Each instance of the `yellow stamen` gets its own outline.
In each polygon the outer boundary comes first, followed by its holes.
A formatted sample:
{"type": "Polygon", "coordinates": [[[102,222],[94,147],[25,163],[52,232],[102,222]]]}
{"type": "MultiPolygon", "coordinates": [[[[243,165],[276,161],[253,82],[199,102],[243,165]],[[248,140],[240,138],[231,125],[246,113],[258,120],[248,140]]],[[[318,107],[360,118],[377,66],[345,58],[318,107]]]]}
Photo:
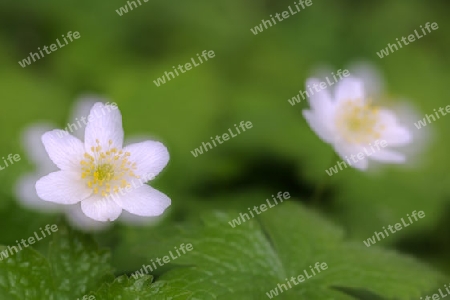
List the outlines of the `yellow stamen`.
{"type": "Polygon", "coordinates": [[[379,121],[379,109],[370,105],[371,104],[358,100],[350,100],[343,103],[342,106],[338,108],[337,116],[335,122],[337,128],[344,138],[347,141],[351,143],[369,143],[381,137],[381,133],[385,127],[380,126],[379,121]]]}
{"type": "Polygon", "coordinates": [[[111,192],[118,193],[122,188],[131,187],[130,183],[127,181],[136,178],[140,178],[132,171],[137,169],[136,164],[129,161],[130,153],[119,150],[116,148],[111,148],[113,141],[109,140],[107,149],[103,151],[99,140],[96,139],[97,146],[91,147],[91,153],[84,153],[84,160],[80,161],[81,171],[81,178],[86,180],[86,185],[93,190],[93,194],[99,194],[103,197],[107,197],[111,192]]]}

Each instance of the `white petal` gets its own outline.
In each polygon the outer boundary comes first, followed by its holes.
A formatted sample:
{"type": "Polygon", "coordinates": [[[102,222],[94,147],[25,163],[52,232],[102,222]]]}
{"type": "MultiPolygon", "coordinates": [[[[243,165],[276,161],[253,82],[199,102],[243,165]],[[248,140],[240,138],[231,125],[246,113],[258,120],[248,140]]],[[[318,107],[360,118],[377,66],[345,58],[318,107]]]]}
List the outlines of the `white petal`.
{"type": "Polygon", "coordinates": [[[105,229],[110,225],[109,223],[96,221],[86,216],[81,209],[80,202],[74,205],[68,206],[66,212],[67,218],[70,224],[79,229],[85,231],[97,231],[105,229]]]}
{"type": "Polygon", "coordinates": [[[85,151],[82,142],[73,136],[62,130],[54,130],[45,133],[42,137],[42,141],[47,152],[50,158],[61,170],[74,171],[81,171],[80,163],[83,158],[85,151]]]}
{"type": "MultiPolygon", "coordinates": [[[[24,145],[24,149],[27,156],[38,166],[42,168],[49,169],[56,169],[56,167],[50,159],[44,146],[42,142],[42,135],[56,127],[51,124],[43,123],[35,123],[23,129],[22,136],[22,141],[24,145]]],[[[52,171],[54,170],[50,170],[46,173],[52,171]]]]}
{"type": "Polygon", "coordinates": [[[304,117],[307,121],[309,125],[313,130],[319,137],[323,141],[327,143],[332,143],[334,139],[332,131],[328,128],[331,128],[325,123],[330,121],[332,119],[324,119],[319,116],[315,113],[309,110],[303,110],[302,112],[304,117]]]}
{"type": "Polygon", "coordinates": [[[162,170],[167,164],[169,160],[169,154],[167,149],[162,143],[155,141],[146,141],[144,142],[136,143],[127,146],[122,150],[130,152],[129,160],[134,163],[136,163],[137,170],[133,173],[142,177],[142,182],[146,182],[154,178],[158,174],[162,171],[162,170]]]}
{"type": "Polygon", "coordinates": [[[157,140],[159,139],[155,137],[147,134],[136,134],[134,135],[125,137],[124,140],[124,145],[130,145],[136,143],[138,143],[150,140],[157,140]]]}
{"type": "Polygon", "coordinates": [[[412,133],[405,127],[398,125],[397,116],[392,112],[386,109],[382,109],[379,111],[380,121],[378,126],[383,125],[384,129],[382,132],[382,139],[386,140],[389,145],[395,146],[399,146],[411,143],[413,139],[412,133]]]}
{"type": "Polygon", "coordinates": [[[321,81],[315,78],[309,78],[306,83],[306,87],[305,91],[309,93],[308,101],[312,109],[316,112],[320,113],[324,113],[331,108],[330,107],[334,105],[331,98],[330,92],[326,89],[320,89],[320,87],[317,87],[318,91],[314,88],[314,85],[319,86],[321,81]]]}
{"type": "Polygon", "coordinates": [[[42,200],[63,204],[74,204],[90,196],[92,192],[86,185],[84,181],[74,173],[63,171],[57,171],[43,177],[36,182],[36,188],[37,194],[42,200]]]}
{"type": "Polygon", "coordinates": [[[136,215],[143,216],[157,216],[161,215],[168,206],[170,206],[171,202],[170,198],[164,194],[153,188],[147,185],[144,185],[136,189],[132,189],[124,192],[123,195],[117,193],[110,196],[120,207],[129,212],[136,215]]]}
{"type": "Polygon", "coordinates": [[[70,132],[76,137],[80,139],[80,140],[84,140],[85,129],[90,111],[93,106],[98,102],[102,102],[102,99],[94,96],[84,96],[77,98],[72,107],[69,121],[71,124],[71,128],[67,128],[68,130],[72,129],[70,132]]]}
{"type": "Polygon", "coordinates": [[[368,159],[369,158],[365,157],[361,160],[360,160],[357,158],[354,159],[356,160],[349,159],[350,162],[347,162],[351,167],[364,171],[368,169],[368,159]]]}
{"type": "Polygon", "coordinates": [[[413,138],[412,134],[407,128],[398,126],[394,126],[393,128],[390,128],[384,131],[382,135],[382,139],[386,140],[387,144],[391,146],[400,146],[408,144],[412,142],[413,138]]]}
{"type": "Polygon", "coordinates": [[[366,170],[368,167],[368,157],[364,153],[363,148],[359,145],[355,145],[347,144],[343,142],[335,143],[335,149],[338,154],[347,165],[354,168],[361,170],[366,170]],[[357,157],[359,153],[363,153],[363,157],[361,160],[357,157]]]}
{"type": "Polygon", "coordinates": [[[358,79],[349,77],[350,78],[345,78],[341,80],[338,84],[336,88],[336,93],[335,95],[337,103],[348,100],[356,100],[358,99],[363,101],[365,99],[365,95],[364,90],[363,81],[358,79]]]}
{"type": "Polygon", "coordinates": [[[61,205],[54,203],[44,201],[37,195],[36,188],[36,182],[43,176],[35,174],[28,174],[23,176],[18,179],[15,185],[15,194],[20,203],[26,207],[34,209],[45,212],[55,212],[61,210],[61,205]]]}
{"type": "Polygon", "coordinates": [[[384,109],[379,109],[378,113],[380,121],[380,123],[381,123],[386,126],[391,126],[397,124],[397,117],[394,112],[391,111],[383,108],[384,109]]]}
{"type": "Polygon", "coordinates": [[[103,221],[101,222],[109,221],[113,221],[117,219],[122,212],[122,208],[117,205],[112,199],[106,197],[102,197],[97,194],[85,199],[81,203],[81,208],[84,213],[87,216],[97,221],[103,221]]]}
{"type": "Polygon", "coordinates": [[[384,91],[384,81],[382,77],[378,68],[374,65],[366,61],[353,61],[348,67],[349,70],[352,70],[352,74],[357,78],[361,79],[363,81],[364,85],[365,96],[374,99],[379,99],[381,95],[382,91],[384,91]]]}
{"type": "Polygon", "coordinates": [[[405,155],[392,151],[384,149],[377,151],[370,156],[372,159],[377,160],[382,162],[397,163],[403,163],[407,160],[406,159],[405,155]]]}
{"type": "Polygon", "coordinates": [[[122,119],[121,114],[117,106],[108,105],[98,102],[92,108],[88,120],[85,133],[85,143],[86,151],[90,152],[92,147],[98,146],[96,140],[99,140],[100,144],[103,149],[109,148],[109,140],[113,141],[111,147],[122,148],[124,134],[122,126],[122,119]]]}

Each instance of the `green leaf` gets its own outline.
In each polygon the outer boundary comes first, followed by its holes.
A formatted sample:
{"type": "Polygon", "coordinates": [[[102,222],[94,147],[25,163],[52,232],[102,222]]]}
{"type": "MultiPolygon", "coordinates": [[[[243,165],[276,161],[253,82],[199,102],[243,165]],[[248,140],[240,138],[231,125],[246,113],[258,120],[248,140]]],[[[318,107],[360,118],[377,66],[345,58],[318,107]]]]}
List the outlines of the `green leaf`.
{"type": "MultiPolygon", "coordinates": [[[[0,299],[28,299],[32,300],[51,299],[57,300],[62,299],[74,299],[81,297],[92,289],[96,289],[106,280],[112,278],[112,270],[109,264],[110,254],[100,250],[93,240],[86,235],[72,231],[63,225],[58,227],[58,231],[52,233],[52,237],[45,237],[37,230],[37,234],[42,239],[54,239],[50,243],[48,259],[31,248],[25,247],[17,253],[8,253],[7,247],[2,247],[1,251],[9,254],[7,258],[3,256],[0,262],[0,299]]],[[[42,243],[43,241],[35,241],[42,243]]]]}
{"type": "Polygon", "coordinates": [[[87,235],[75,232],[64,226],[58,230],[50,244],[48,259],[52,270],[53,280],[58,295],[62,296],[73,297],[73,295],[83,295],[88,291],[97,289],[105,280],[112,279],[112,274],[113,270],[110,264],[110,255],[109,251],[99,250],[97,244],[87,235]]]}
{"type": "MultiPolygon", "coordinates": [[[[281,294],[284,299],[354,299],[345,290],[360,290],[384,297],[402,299],[418,298],[421,293],[435,288],[443,278],[437,272],[409,257],[375,247],[368,248],[361,242],[346,242],[342,231],[324,220],[314,212],[292,203],[283,203],[232,229],[228,222],[238,217],[239,213],[217,213],[208,215],[204,220],[204,224],[198,228],[188,228],[184,225],[179,233],[164,234],[165,240],[160,249],[151,249],[159,255],[165,255],[176,246],[187,242],[192,244],[194,249],[178,257],[173,263],[184,267],[175,268],[162,275],[161,279],[170,283],[171,287],[192,291],[192,297],[184,299],[265,299],[269,291],[276,288],[278,284],[286,284],[286,278],[297,277],[306,271],[311,276],[310,265],[326,263],[328,268],[301,283],[295,284],[291,282],[291,288],[281,294]]],[[[147,251],[150,242],[141,241],[142,252],[147,251]]]]}
{"type": "Polygon", "coordinates": [[[163,281],[152,284],[152,277],[147,275],[134,279],[121,276],[113,280],[112,269],[110,265],[110,251],[99,250],[97,244],[89,236],[72,230],[63,224],[52,235],[47,258],[30,247],[26,247],[11,256],[7,247],[0,247],[0,300],[40,300],[44,299],[48,300],[81,299],[85,296],[89,299],[93,296],[97,299],[108,299],[133,300],[146,299],[150,296],[154,299],[177,299],[177,297],[187,297],[192,293],[178,288],[173,288],[163,281]]]}
{"type": "Polygon", "coordinates": [[[96,299],[127,300],[139,300],[150,299],[155,300],[162,299],[160,300],[173,299],[186,299],[190,297],[191,293],[177,288],[172,288],[165,282],[157,282],[152,285],[152,276],[145,275],[137,279],[129,278],[126,276],[120,276],[112,283],[103,285],[95,295],[96,299]]]}
{"type": "MultiPolygon", "coordinates": [[[[178,234],[167,235],[167,230],[160,231],[163,236],[161,245],[152,250],[156,253],[172,250],[176,258],[171,262],[177,265],[163,274],[157,281],[152,283],[153,277],[146,274],[132,278],[121,276],[113,281],[108,252],[99,250],[93,240],[84,234],[75,232],[61,225],[58,231],[52,234],[48,258],[28,247],[0,261],[0,299],[59,300],[81,298],[85,295],[103,299],[131,300],[148,299],[231,299],[263,299],[281,283],[292,287],[282,292],[280,299],[354,299],[350,294],[365,293],[391,298],[406,299],[419,296],[422,292],[432,290],[443,278],[436,272],[408,257],[374,247],[368,248],[361,243],[343,242],[343,232],[314,213],[292,203],[283,203],[244,223],[233,228],[228,223],[238,217],[238,213],[217,212],[206,215],[202,228],[184,226],[178,234]],[[193,244],[193,249],[177,256],[174,246],[182,244],[193,244]],[[313,273],[310,268],[316,264],[327,263],[327,268],[313,273]],[[304,275],[306,280],[299,284],[299,275],[304,275]],[[286,283],[293,275],[298,281],[286,283]]],[[[143,249],[149,249],[148,244],[142,243],[143,249]]]]}
{"type": "MultiPolygon", "coordinates": [[[[0,299],[10,300],[16,300],[27,299],[34,300],[43,299],[56,300],[54,297],[54,286],[51,277],[51,270],[49,265],[45,258],[37,252],[30,248],[26,248],[11,257],[0,261],[0,299]]],[[[1,246],[0,252],[8,251],[7,247],[1,246]]]]}

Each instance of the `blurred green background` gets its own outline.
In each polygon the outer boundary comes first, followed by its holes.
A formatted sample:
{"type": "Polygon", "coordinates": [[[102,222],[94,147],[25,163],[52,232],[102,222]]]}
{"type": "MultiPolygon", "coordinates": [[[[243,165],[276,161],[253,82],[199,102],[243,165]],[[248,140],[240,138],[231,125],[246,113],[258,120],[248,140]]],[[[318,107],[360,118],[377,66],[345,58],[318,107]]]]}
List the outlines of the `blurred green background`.
{"type": "MultiPolygon", "coordinates": [[[[45,119],[65,128],[74,101],[81,94],[90,93],[102,95],[117,103],[122,113],[125,135],[147,134],[163,141],[172,156],[169,164],[153,185],[171,197],[172,205],[164,222],[194,219],[205,209],[235,209],[244,212],[250,205],[262,203],[273,193],[288,191],[294,199],[319,211],[346,230],[348,239],[362,242],[384,226],[396,223],[414,210],[426,212],[425,219],[377,243],[415,256],[450,274],[450,236],[447,231],[450,225],[449,131],[450,117],[444,117],[426,127],[429,137],[414,167],[382,166],[377,173],[363,173],[347,168],[327,180],[319,202],[311,201],[326,176],[325,170],[334,164],[332,148],[321,141],[309,127],[300,112],[308,106],[306,100],[292,107],[286,100],[297,94],[317,66],[324,63],[331,66],[331,71],[345,68],[357,59],[372,63],[384,77],[386,93],[392,98],[403,99],[416,110],[419,118],[449,104],[450,57],[449,1],[398,0],[394,1],[314,0],[312,6],[255,36],[249,30],[271,14],[284,11],[293,1],[265,0],[192,1],[152,0],[120,17],[115,10],[126,4],[123,0],[97,1],[60,1],[2,0],[0,4],[0,125],[1,129],[0,156],[19,153],[23,160],[0,172],[0,243],[11,244],[19,237],[27,236],[56,217],[22,208],[17,204],[12,187],[19,177],[34,168],[25,155],[21,141],[21,132],[25,126],[45,119]],[[211,137],[223,133],[240,121],[252,121],[253,129],[195,158],[190,152],[211,137]],[[375,53],[402,36],[406,36],[427,22],[438,22],[439,29],[382,59],[375,53]],[[159,87],[152,82],[175,65],[184,64],[204,50],[214,50],[216,57],[159,87]],[[49,45],[68,31],[80,31],[81,38],[24,68],[17,63],[44,45],[49,45]]],[[[114,265],[118,273],[133,271],[142,264],[142,257],[125,255],[134,247],[126,239],[136,229],[119,224],[97,237],[101,243],[114,249],[114,265]]],[[[140,229],[143,239],[153,229],[140,229]]]]}

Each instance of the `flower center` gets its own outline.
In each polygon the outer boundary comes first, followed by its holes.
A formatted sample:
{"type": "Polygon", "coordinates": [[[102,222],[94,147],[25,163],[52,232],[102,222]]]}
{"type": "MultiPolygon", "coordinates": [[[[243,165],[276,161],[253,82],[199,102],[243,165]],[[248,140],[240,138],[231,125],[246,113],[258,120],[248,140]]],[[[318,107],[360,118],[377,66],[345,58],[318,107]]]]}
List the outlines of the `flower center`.
{"type": "Polygon", "coordinates": [[[81,178],[86,180],[86,183],[88,187],[93,189],[93,194],[100,194],[103,198],[114,192],[115,193],[119,192],[119,189],[130,187],[129,180],[140,177],[135,174],[136,164],[128,160],[130,153],[119,150],[116,148],[111,148],[112,142],[110,139],[109,143],[109,147],[104,151],[100,145],[98,138],[96,141],[97,146],[91,148],[92,154],[87,153],[83,154],[85,159],[80,162],[82,171],[81,178]]]}
{"type": "Polygon", "coordinates": [[[94,173],[94,178],[98,180],[98,181],[103,180],[108,180],[114,177],[114,169],[113,165],[109,164],[100,164],[102,165],[98,165],[95,172],[94,173]]]}
{"type": "Polygon", "coordinates": [[[335,122],[336,122],[336,126],[346,141],[350,143],[369,143],[381,137],[381,133],[384,129],[384,126],[378,124],[380,117],[378,108],[359,100],[347,100],[338,109],[338,113],[335,122]]]}

